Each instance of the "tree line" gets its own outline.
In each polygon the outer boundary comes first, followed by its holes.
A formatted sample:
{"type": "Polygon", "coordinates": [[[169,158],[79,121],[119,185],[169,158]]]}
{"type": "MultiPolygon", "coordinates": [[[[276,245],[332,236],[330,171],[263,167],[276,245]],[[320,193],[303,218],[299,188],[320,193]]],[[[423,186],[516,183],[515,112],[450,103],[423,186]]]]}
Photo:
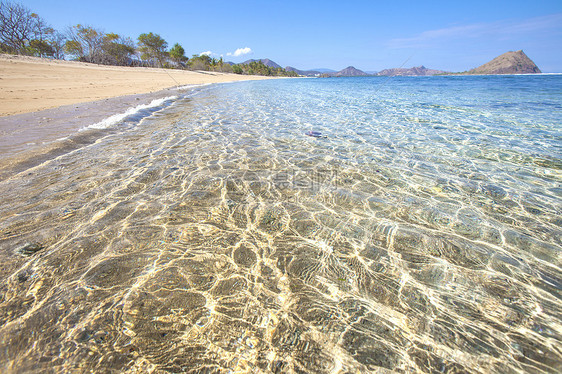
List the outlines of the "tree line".
{"type": "Polygon", "coordinates": [[[159,35],[151,32],[140,34],[136,40],[114,33],[107,33],[100,29],[91,26],[78,24],[69,28],[63,32],[58,31],[51,27],[44,19],[21,4],[0,0],[0,53],[6,53],[60,59],[69,59],[98,64],[124,66],[141,66],[225,72],[241,74],[279,76],[298,76],[293,72],[288,72],[281,68],[272,68],[258,61],[247,64],[232,65],[223,61],[222,57],[218,59],[205,55],[194,55],[190,58],[186,57],[184,48],[177,42],[168,50],[168,43],[159,35]]]}

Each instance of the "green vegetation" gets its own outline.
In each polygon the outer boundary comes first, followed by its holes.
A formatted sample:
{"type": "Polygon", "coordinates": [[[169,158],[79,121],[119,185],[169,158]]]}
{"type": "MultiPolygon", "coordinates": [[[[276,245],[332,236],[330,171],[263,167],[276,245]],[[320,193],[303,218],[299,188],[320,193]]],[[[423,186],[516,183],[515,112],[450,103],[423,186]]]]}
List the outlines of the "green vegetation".
{"type": "Polygon", "coordinates": [[[4,1],[0,1],[0,52],[7,53],[17,53],[41,57],[55,57],[59,56],[57,52],[61,49],[53,44],[59,43],[58,33],[46,23],[43,19],[20,4],[4,1]]]}
{"type": "Polygon", "coordinates": [[[296,77],[299,75],[295,72],[289,72],[282,68],[274,68],[266,65],[261,61],[253,61],[248,64],[235,65],[242,69],[234,72],[238,74],[258,75],[273,76],[279,76],[296,77]]]}
{"type": "Polygon", "coordinates": [[[123,37],[113,33],[105,35],[103,40],[102,49],[103,55],[105,59],[103,63],[114,65],[127,65],[136,52],[134,43],[132,39],[127,37],[123,37]]]}
{"type": "Polygon", "coordinates": [[[105,33],[90,26],[83,26],[79,24],[70,28],[67,32],[66,40],[64,44],[64,52],[80,61],[100,64],[113,65],[129,65],[130,59],[135,53],[135,47],[134,43],[130,38],[126,38],[114,33],[105,33]]]}
{"type": "Polygon", "coordinates": [[[298,76],[293,72],[288,72],[281,68],[272,68],[259,61],[255,61],[248,64],[236,65],[224,62],[222,58],[213,58],[205,54],[194,55],[189,60],[185,55],[185,50],[179,43],[175,43],[168,51],[168,42],[159,35],[152,32],[139,34],[137,46],[131,38],[113,33],[106,33],[102,30],[91,26],[78,24],[69,28],[64,32],[59,32],[52,28],[40,17],[24,6],[13,2],[0,0],[0,53],[7,53],[59,59],[67,58],[97,64],[128,66],[145,66],[210,71],[252,75],[281,76],[298,76]]]}
{"type": "Polygon", "coordinates": [[[212,59],[209,56],[205,55],[194,55],[189,59],[188,64],[188,68],[192,70],[206,70],[204,71],[210,70],[211,63],[212,59]]]}
{"type": "Polygon", "coordinates": [[[238,74],[243,74],[244,71],[240,65],[233,65],[232,67],[233,73],[238,74]]]}
{"type": "Polygon", "coordinates": [[[188,59],[185,55],[185,53],[184,49],[179,43],[175,43],[173,47],[170,49],[169,53],[169,57],[175,61],[178,66],[182,66],[182,63],[184,63],[189,60],[188,59]]]}
{"type": "Polygon", "coordinates": [[[160,35],[151,33],[146,34],[144,33],[138,36],[138,49],[142,60],[152,62],[156,61],[162,68],[164,65],[164,60],[167,55],[166,51],[168,44],[160,35]]]}

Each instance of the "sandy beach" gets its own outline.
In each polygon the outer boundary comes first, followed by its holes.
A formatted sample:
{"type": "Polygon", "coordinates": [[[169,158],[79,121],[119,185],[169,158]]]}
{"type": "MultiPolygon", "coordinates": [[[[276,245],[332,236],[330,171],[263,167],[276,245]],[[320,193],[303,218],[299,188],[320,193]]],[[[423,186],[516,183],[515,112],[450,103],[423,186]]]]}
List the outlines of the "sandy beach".
{"type": "Polygon", "coordinates": [[[55,147],[58,151],[48,157],[53,157],[78,145],[72,145],[61,148],[58,141],[86,126],[91,125],[140,105],[148,105],[155,100],[184,94],[198,85],[246,80],[272,79],[268,77],[241,75],[216,72],[200,72],[180,70],[134,67],[103,66],[85,63],[0,54],[0,154],[0,176],[38,164],[51,152],[51,148],[55,147]]]}
{"type": "Polygon", "coordinates": [[[93,101],[125,95],[149,93],[177,86],[247,80],[269,79],[267,77],[240,75],[215,72],[202,72],[168,69],[108,66],[77,62],[45,59],[24,56],[0,55],[0,116],[4,116],[37,111],[66,105],[93,101]]]}

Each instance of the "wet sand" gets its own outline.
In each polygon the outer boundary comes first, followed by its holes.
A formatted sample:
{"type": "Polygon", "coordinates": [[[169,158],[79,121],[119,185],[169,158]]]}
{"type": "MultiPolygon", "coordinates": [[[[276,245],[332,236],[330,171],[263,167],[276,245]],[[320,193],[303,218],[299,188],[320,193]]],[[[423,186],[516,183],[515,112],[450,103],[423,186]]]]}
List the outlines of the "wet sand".
{"type": "Polygon", "coordinates": [[[9,175],[40,163],[55,148],[62,151],[58,140],[74,134],[83,127],[97,123],[113,115],[123,113],[129,108],[149,104],[154,100],[172,96],[181,96],[199,85],[235,81],[268,79],[267,77],[242,75],[213,72],[199,72],[165,69],[117,67],[65,61],[61,61],[22,56],[0,55],[0,149],[0,177],[4,178],[9,175]]]}
{"type": "Polygon", "coordinates": [[[42,162],[78,147],[84,142],[89,143],[96,140],[101,134],[92,134],[92,130],[82,135],[79,130],[100,122],[114,115],[125,113],[128,109],[143,105],[147,105],[156,100],[172,96],[183,95],[197,86],[185,86],[178,89],[174,88],[162,90],[152,93],[122,96],[90,102],[65,105],[60,107],[29,113],[24,113],[10,116],[0,117],[0,170],[0,178],[5,178],[13,174],[37,165],[42,162]],[[67,146],[60,147],[62,143],[68,143],[67,146]],[[76,141],[82,142],[80,145],[76,141]]]}

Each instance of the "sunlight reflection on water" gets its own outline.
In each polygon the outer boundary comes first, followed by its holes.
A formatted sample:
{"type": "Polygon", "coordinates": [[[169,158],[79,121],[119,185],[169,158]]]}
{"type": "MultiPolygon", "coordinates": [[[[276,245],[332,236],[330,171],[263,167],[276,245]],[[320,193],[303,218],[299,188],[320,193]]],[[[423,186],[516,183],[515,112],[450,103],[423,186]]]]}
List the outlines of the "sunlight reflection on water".
{"type": "Polygon", "coordinates": [[[65,372],[75,370],[234,372],[363,372],[382,368],[406,372],[555,372],[561,368],[561,180],[561,79],[557,77],[426,77],[393,79],[383,86],[378,78],[246,82],[210,88],[150,116],[135,127],[108,136],[0,182],[0,253],[2,264],[0,290],[0,361],[4,370],[23,371],[51,368],[65,372]],[[320,131],[325,138],[306,136],[307,131],[320,131]]]}

